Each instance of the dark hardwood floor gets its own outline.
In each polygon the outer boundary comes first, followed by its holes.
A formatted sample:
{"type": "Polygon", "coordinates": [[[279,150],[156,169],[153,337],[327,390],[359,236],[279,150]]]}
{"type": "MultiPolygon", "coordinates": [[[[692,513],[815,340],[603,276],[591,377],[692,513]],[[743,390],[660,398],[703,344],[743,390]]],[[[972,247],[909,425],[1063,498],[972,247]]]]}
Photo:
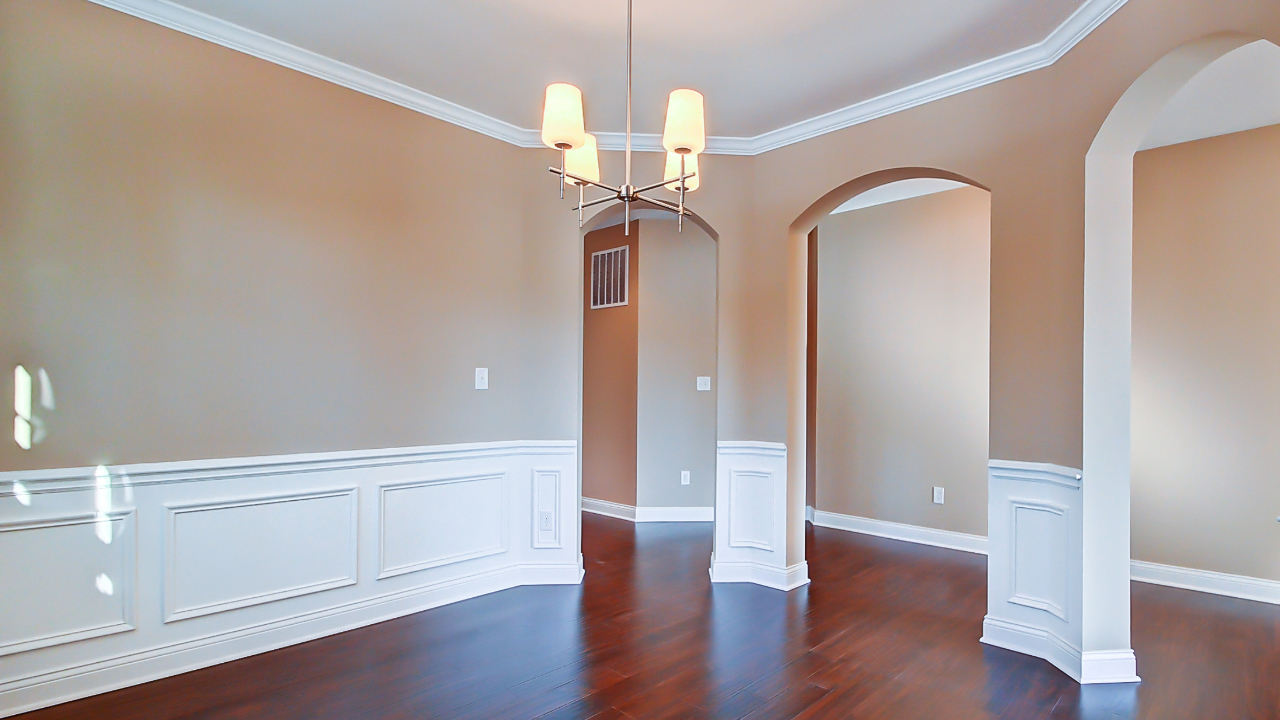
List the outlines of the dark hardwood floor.
{"type": "Polygon", "coordinates": [[[223,718],[404,718],[972,718],[1209,719],[1280,718],[1280,607],[1140,584],[1134,584],[1134,640],[1143,684],[1079,687],[1047,663],[979,644],[985,604],[985,557],[822,529],[809,531],[812,586],[786,594],[752,585],[710,585],[707,570],[712,541],[710,523],[638,525],[586,514],[583,529],[587,574],[582,587],[531,587],[514,589],[245,659],[32,713],[26,720],[223,718]]]}

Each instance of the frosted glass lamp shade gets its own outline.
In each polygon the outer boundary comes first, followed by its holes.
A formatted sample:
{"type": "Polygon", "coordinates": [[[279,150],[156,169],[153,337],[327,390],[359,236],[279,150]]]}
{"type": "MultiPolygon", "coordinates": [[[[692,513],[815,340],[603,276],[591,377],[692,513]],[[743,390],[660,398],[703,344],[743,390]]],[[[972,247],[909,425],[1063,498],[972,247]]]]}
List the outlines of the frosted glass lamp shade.
{"type": "Polygon", "coordinates": [[[549,147],[562,150],[576,149],[582,147],[585,142],[583,103],[581,91],[575,86],[565,83],[553,83],[546,88],[542,133],[542,141],[549,147]]]}
{"type": "MultiPolygon", "coordinates": [[[[685,174],[696,173],[693,177],[686,180],[685,192],[692,192],[700,186],[700,174],[698,170],[698,156],[694,154],[687,154],[683,156],[685,161],[685,174]]],[[[664,179],[675,179],[681,176],[681,155],[674,152],[668,152],[666,156],[666,168],[664,174],[664,179]]],[[[677,193],[680,189],[680,182],[673,182],[663,186],[677,193]]]]}
{"type": "MultiPolygon", "coordinates": [[[[596,182],[600,182],[600,175],[597,140],[594,135],[585,134],[585,141],[582,147],[565,151],[565,172],[596,182]]],[[[570,177],[565,177],[565,183],[574,186],[582,184],[570,177]]]]}
{"type": "Polygon", "coordinates": [[[677,89],[670,93],[663,139],[664,148],[669,152],[685,154],[700,154],[705,148],[704,107],[704,97],[696,91],[688,89],[677,89]]]}

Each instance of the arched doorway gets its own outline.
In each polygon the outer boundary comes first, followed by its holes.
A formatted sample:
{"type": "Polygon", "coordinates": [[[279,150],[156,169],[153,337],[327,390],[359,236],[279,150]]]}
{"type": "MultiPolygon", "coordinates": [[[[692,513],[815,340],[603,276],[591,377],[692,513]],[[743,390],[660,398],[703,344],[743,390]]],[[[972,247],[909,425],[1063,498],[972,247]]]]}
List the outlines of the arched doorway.
{"type": "Polygon", "coordinates": [[[1121,682],[1136,680],[1136,660],[1131,648],[1130,586],[1131,573],[1132,331],[1133,285],[1134,157],[1165,106],[1200,73],[1229,54],[1260,39],[1239,33],[1218,33],[1187,43],[1164,56],[1132,84],[1105,119],[1086,157],[1084,286],[1083,461],[1082,511],[1081,652],[1099,660],[1095,676],[1086,662],[1080,681],[1121,682]]]}

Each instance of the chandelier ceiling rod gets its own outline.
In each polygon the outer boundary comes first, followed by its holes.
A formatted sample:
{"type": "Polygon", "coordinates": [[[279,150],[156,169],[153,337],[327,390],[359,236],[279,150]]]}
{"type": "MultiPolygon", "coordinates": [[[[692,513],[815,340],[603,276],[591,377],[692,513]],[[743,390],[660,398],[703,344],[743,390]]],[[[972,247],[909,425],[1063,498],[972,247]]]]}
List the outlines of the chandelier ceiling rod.
{"type": "Polygon", "coordinates": [[[565,184],[579,187],[579,226],[583,225],[585,208],[611,202],[621,202],[624,206],[624,233],[629,235],[630,203],[642,201],[677,214],[681,231],[684,216],[693,214],[685,208],[685,195],[699,186],[697,156],[705,149],[705,139],[702,95],[693,90],[679,89],[670,94],[663,137],[667,158],[663,181],[637,189],[632,183],[633,140],[632,135],[633,85],[633,0],[627,0],[627,27],[625,173],[623,185],[615,187],[600,182],[598,152],[595,136],[585,133],[582,94],[577,87],[564,83],[555,83],[547,87],[542,134],[544,144],[561,152],[561,168],[548,168],[560,178],[560,192],[563,199],[565,184]],[[675,203],[641,194],[662,187],[677,192],[679,200],[675,203]],[[611,195],[587,202],[584,190],[588,185],[602,189],[611,195]]]}

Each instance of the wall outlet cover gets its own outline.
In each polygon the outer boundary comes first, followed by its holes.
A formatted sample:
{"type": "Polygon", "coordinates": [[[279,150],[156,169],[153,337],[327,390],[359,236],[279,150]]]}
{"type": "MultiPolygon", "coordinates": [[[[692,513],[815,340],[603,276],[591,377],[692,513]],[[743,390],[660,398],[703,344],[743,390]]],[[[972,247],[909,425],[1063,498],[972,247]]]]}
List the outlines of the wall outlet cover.
{"type": "Polygon", "coordinates": [[[488,368],[475,368],[475,389],[480,390],[488,390],[488,368]]]}
{"type": "Polygon", "coordinates": [[[933,502],[936,504],[944,504],[945,489],[942,487],[933,487],[933,502]]]}
{"type": "Polygon", "coordinates": [[[697,391],[711,391],[711,378],[708,376],[699,376],[697,379],[697,391]]]}
{"type": "Polygon", "coordinates": [[[681,471],[681,485],[690,485],[691,479],[691,475],[690,471],[681,471]]]}

